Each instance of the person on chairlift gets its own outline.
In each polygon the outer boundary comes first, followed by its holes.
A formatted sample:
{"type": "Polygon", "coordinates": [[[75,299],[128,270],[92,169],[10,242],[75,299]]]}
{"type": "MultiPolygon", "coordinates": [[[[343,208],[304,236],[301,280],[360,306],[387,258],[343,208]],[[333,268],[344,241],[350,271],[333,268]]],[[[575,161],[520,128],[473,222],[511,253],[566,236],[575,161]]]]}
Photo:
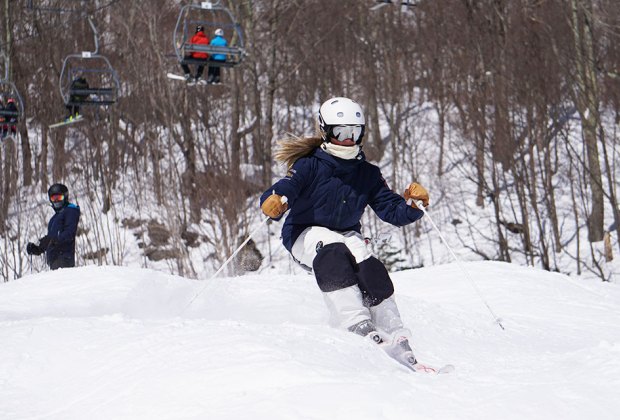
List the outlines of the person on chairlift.
{"type": "Polygon", "coordinates": [[[9,97],[5,106],[3,102],[2,98],[0,98],[0,124],[1,134],[2,140],[10,136],[15,136],[17,132],[16,124],[18,123],[18,110],[15,98],[9,97]]]}
{"type": "Polygon", "coordinates": [[[4,112],[6,108],[5,109],[4,102],[4,98],[0,96],[0,130],[1,138],[4,139],[6,138],[7,134],[6,130],[8,129],[8,125],[3,124],[6,120],[6,118],[4,112]]]}
{"type": "MultiPolygon", "coordinates": [[[[207,84],[220,84],[221,65],[210,65],[208,69],[208,75],[207,84]]],[[[221,47],[227,47],[228,44],[226,39],[224,37],[224,33],[223,29],[219,28],[214,31],[214,38],[210,42],[210,46],[221,47]]],[[[226,54],[213,54],[208,61],[213,62],[226,62],[226,54]]]]}
{"type": "Polygon", "coordinates": [[[80,111],[80,104],[88,100],[89,94],[77,93],[72,93],[76,90],[89,90],[89,84],[84,76],[78,76],[72,81],[70,89],[70,103],[65,106],[68,112],[66,119],[66,121],[70,122],[76,119],[81,118],[80,111]]]}
{"type": "MultiPolygon", "coordinates": [[[[188,63],[182,63],[181,66],[183,70],[185,79],[188,84],[192,84],[200,82],[206,64],[209,56],[207,53],[194,51],[185,55],[185,59],[203,60],[205,64],[198,64],[196,68],[196,72],[195,76],[192,76],[188,63]]],[[[191,37],[190,44],[209,46],[209,40],[204,31],[204,27],[201,25],[197,25],[195,31],[195,35],[191,37]]]]}

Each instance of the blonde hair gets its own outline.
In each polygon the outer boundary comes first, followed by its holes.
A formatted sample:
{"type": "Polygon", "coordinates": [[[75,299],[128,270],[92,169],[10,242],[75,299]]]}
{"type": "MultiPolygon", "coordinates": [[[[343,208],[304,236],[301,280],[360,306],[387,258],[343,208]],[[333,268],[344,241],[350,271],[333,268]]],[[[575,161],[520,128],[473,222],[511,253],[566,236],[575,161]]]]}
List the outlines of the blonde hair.
{"type": "Polygon", "coordinates": [[[290,134],[286,137],[276,142],[278,146],[274,154],[275,159],[280,162],[285,163],[289,169],[298,159],[309,155],[324,142],[321,136],[317,135],[310,137],[300,137],[290,134]]]}

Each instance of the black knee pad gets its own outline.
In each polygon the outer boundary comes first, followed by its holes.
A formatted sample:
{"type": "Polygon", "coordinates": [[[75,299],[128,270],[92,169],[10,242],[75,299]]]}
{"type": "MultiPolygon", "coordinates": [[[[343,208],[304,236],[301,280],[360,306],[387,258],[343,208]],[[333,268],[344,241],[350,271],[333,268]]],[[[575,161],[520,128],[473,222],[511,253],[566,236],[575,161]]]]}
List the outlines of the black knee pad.
{"type": "Polygon", "coordinates": [[[394,292],[394,287],[388,272],[383,264],[376,257],[371,257],[358,264],[359,269],[357,273],[359,287],[364,296],[365,303],[369,306],[375,306],[391,296],[394,292]]]}
{"type": "Polygon", "coordinates": [[[324,292],[330,292],[355,285],[358,281],[356,274],[357,265],[354,257],[344,243],[333,243],[324,246],[318,251],[316,256],[313,261],[313,268],[319,289],[324,292]]]}

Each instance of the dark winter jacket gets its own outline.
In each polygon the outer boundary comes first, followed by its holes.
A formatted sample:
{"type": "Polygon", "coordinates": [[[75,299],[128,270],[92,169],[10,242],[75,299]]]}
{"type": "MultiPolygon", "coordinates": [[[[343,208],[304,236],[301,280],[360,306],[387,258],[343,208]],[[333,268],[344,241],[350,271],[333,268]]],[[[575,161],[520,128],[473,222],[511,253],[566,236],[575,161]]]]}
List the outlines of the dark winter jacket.
{"type": "Polygon", "coordinates": [[[69,203],[58,211],[49,221],[47,236],[42,239],[40,245],[46,252],[47,264],[53,269],[64,267],[71,267],[75,266],[75,240],[80,214],[80,207],[74,204],[69,203]]]}
{"type": "MultiPolygon", "coordinates": [[[[76,90],[86,90],[90,89],[88,81],[83,77],[78,77],[72,81],[71,86],[70,92],[76,90]]],[[[84,102],[88,100],[89,94],[79,93],[81,94],[71,94],[70,99],[71,102],[84,102]]]]}
{"type": "Polygon", "coordinates": [[[406,204],[404,198],[390,190],[382,176],[378,167],[366,161],[363,153],[355,160],[344,160],[333,156],[318,147],[311,155],[301,158],[295,162],[285,178],[278,181],[261,196],[261,203],[274,192],[279,195],[287,197],[290,210],[282,230],[283,244],[290,251],[297,237],[309,226],[321,226],[338,231],[360,231],[361,227],[360,220],[368,204],[382,220],[397,226],[404,226],[417,220],[423,216],[423,212],[406,204]]]}
{"type": "MultiPolygon", "coordinates": [[[[209,40],[207,36],[206,36],[204,32],[200,31],[201,32],[197,32],[191,39],[190,42],[191,44],[204,45],[209,45],[209,40]]],[[[192,52],[191,56],[194,58],[199,59],[205,59],[209,58],[207,53],[199,52],[192,52]]]]}
{"type": "Polygon", "coordinates": [[[13,100],[9,101],[5,107],[0,106],[0,111],[4,111],[1,116],[2,118],[0,121],[6,121],[12,123],[17,123],[18,117],[18,111],[17,106],[13,100]]]}

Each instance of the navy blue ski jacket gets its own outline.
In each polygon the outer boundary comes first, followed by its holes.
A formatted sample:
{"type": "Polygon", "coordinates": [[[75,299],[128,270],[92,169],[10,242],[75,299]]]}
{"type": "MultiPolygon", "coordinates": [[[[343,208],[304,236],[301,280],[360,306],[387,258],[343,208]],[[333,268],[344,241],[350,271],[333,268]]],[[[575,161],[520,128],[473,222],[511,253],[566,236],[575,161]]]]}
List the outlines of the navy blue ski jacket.
{"type": "Polygon", "coordinates": [[[283,245],[290,251],[297,237],[309,226],[321,226],[337,231],[353,231],[360,232],[361,227],[360,220],[368,204],[382,220],[397,226],[405,226],[423,217],[422,211],[407,205],[404,198],[390,190],[378,167],[366,161],[362,152],[358,159],[346,160],[332,156],[318,147],[311,155],[298,159],[284,178],[278,181],[260,196],[260,205],[272,193],[287,197],[290,210],[282,230],[283,245]]]}
{"type": "Polygon", "coordinates": [[[49,220],[47,236],[40,241],[46,243],[46,257],[48,265],[52,268],[65,267],[71,267],[75,266],[75,240],[80,214],[80,207],[74,204],[70,203],[61,209],[49,220]]]}

